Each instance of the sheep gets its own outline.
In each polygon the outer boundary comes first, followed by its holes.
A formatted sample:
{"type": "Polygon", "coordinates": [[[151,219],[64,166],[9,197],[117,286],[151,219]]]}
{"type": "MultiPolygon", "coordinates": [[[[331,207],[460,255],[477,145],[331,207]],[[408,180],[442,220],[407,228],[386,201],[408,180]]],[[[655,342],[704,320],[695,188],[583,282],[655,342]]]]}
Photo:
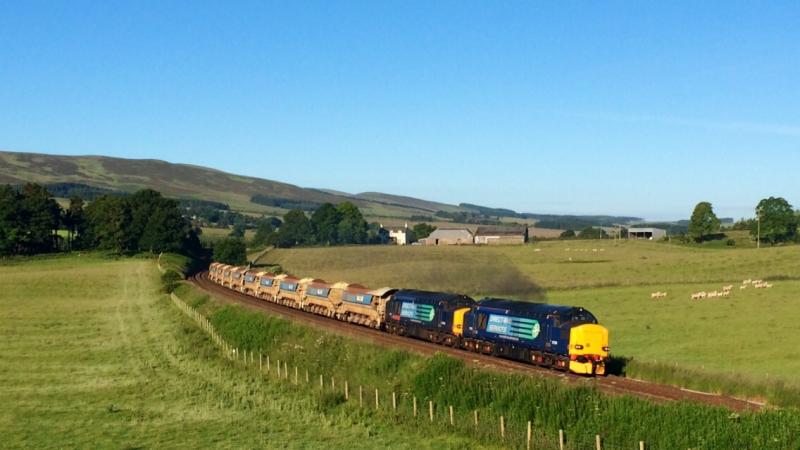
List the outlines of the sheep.
{"type": "Polygon", "coordinates": [[[732,290],[733,286],[734,285],[725,285],[727,286],[723,286],[722,290],[724,291],[728,291],[732,290]]]}
{"type": "Polygon", "coordinates": [[[742,281],[742,285],[747,285],[752,283],[754,281],[751,279],[747,279],[742,281]]]}
{"type": "Polygon", "coordinates": [[[763,285],[767,288],[772,288],[773,286],[774,285],[770,283],[766,283],[763,285]]]}
{"type": "Polygon", "coordinates": [[[745,290],[747,287],[747,285],[742,285],[738,288],[741,290],[745,290]]]}
{"type": "Polygon", "coordinates": [[[725,291],[723,291],[723,292],[719,294],[724,297],[728,297],[730,295],[731,291],[729,290],[725,291]]]}
{"type": "Polygon", "coordinates": [[[710,291],[712,292],[708,292],[707,297],[708,298],[714,298],[718,296],[718,293],[715,291],[710,291]]]}

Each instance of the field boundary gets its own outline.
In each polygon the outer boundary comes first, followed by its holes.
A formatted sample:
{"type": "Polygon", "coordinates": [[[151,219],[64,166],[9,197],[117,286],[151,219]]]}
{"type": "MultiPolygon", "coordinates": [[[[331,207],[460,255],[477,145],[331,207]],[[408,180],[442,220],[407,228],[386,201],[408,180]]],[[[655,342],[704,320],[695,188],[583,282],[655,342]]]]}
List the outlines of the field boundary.
{"type": "MultiPolygon", "coordinates": [[[[231,345],[216,329],[209,319],[174,293],[169,294],[173,303],[203,331],[209,336],[225,358],[244,370],[256,371],[263,378],[269,377],[302,390],[312,390],[320,394],[320,402],[332,402],[383,417],[388,415],[396,421],[411,420],[439,430],[446,429],[451,432],[468,433],[474,438],[515,448],[557,448],[561,450],[574,448],[563,429],[559,430],[557,436],[549,436],[533,428],[533,420],[521,424],[507,420],[508,415],[486,416],[478,409],[466,412],[457,410],[451,405],[437,404],[431,400],[425,402],[415,396],[408,397],[407,393],[389,392],[363,385],[321,374],[314,374],[285,360],[276,360],[261,351],[244,349],[231,345]]],[[[602,434],[594,434],[594,448],[598,450],[615,448],[604,445],[602,434]]],[[[644,450],[646,446],[644,441],[638,441],[639,449],[644,450]]]]}

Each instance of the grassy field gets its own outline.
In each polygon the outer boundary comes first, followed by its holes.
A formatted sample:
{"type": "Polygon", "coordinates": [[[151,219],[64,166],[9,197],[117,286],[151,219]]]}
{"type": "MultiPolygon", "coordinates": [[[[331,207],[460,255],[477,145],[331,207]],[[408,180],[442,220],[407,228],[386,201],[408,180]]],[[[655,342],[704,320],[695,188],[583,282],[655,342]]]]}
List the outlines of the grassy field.
{"type": "MultiPolygon", "coordinates": [[[[467,447],[468,441],[452,434],[426,435],[412,428],[397,427],[322,407],[317,396],[304,394],[231,366],[201,332],[160,291],[159,274],[152,259],[111,260],[95,255],[8,260],[0,264],[0,380],[0,434],[3,448],[344,448],[416,448],[467,447]]],[[[166,264],[180,265],[180,261],[167,259],[166,264]]]]}
{"type": "MultiPolygon", "coordinates": [[[[233,229],[204,227],[201,230],[200,240],[206,245],[208,245],[212,243],[229,237],[232,230],[233,229]]],[[[255,230],[245,230],[245,239],[248,243],[255,235],[255,230]]]]}
{"type": "MultiPolygon", "coordinates": [[[[747,448],[796,448],[800,443],[794,430],[800,425],[800,415],[795,411],[773,411],[733,414],[726,410],[684,403],[656,404],[636,398],[603,395],[589,385],[579,387],[563,384],[561,379],[515,374],[505,374],[466,367],[464,363],[442,355],[426,357],[395,349],[388,349],[370,343],[222,303],[188,285],[177,288],[178,295],[208,319],[231,346],[271,357],[273,378],[277,361],[285,362],[285,383],[294,386],[294,366],[299,368],[298,390],[318,390],[317,375],[324,374],[325,389],[319,401],[331,410],[347,414],[367,415],[373,421],[435,434],[454,430],[471,440],[470,448],[502,442],[511,448],[525,448],[525,422],[533,421],[534,448],[557,448],[558,429],[565,430],[568,450],[594,448],[594,434],[601,434],[606,449],[635,448],[640,440],[646,442],[648,448],[706,448],[710,449],[747,448]],[[364,387],[367,404],[359,406],[355,386],[364,387]],[[499,436],[498,419],[504,417],[508,433],[503,441],[499,436]],[[342,386],[344,379],[349,381],[351,401],[343,399],[342,386]],[[381,407],[373,408],[372,395],[376,388],[381,392],[381,407]],[[428,400],[435,405],[434,420],[429,422],[427,415],[428,400]],[[390,406],[389,392],[398,393],[396,410],[390,406]],[[475,428],[472,421],[474,410],[480,411],[480,427],[475,428]],[[419,401],[421,415],[413,416],[413,398],[419,401]],[[446,404],[453,406],[454,425],[449,423],[446,404]],[[335,394],[332,388],[333,378],[339,387],[335,394]],[[310,383],[305,381],[305,370],[310,372],[310,383]]],[[[239,363],[243,370],[259,370],[255,356],[256,365],[239,363]]]]}
{"type": "Polygon", "coordinates": [[[642,241],[549,241],[526,246],[502,247],[391,247],[314,248],[270,251],[260,262],[278,264],[287,272],[334,281],[343,280],[375,287],[391,286],[462,292],[478,297],[493,295],[583,306],[595,313],[611,332],[612,353],[635,359],[628,365],[628,375],[658,378],[664,371],[675,372],[663,380],[677,382],[675,378],[695,379],[694,387],[721,390],[720,383],[698,384],[705,374],[741,384],[734,392],[756,398],[777,399],[792,391],[792,401],[800,402],[796,359],[790,350],[800,331],[800,246],[753,249],[729,248],[709,249],[642,241]],[[730,298],[691,301],[691,292],[717,290],[728,284],[735,285],[730,298]],[[750,278],[773,280],[773,289],[739,291],[740,281],[750,278]],[[667,299],[651,300],[650,292],[667,291],[667,299]],[[760,385],[750,389],[743,384],[760,385]]]}

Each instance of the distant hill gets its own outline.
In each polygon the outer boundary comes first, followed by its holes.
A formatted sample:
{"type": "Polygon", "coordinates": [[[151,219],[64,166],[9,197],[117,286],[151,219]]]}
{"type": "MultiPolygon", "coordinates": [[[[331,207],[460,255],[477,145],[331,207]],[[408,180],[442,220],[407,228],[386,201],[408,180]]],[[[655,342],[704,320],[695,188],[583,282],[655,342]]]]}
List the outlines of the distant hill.
{"type": "Polygon", "coordinates": [[[0,184],[20,184],[31,182],[49,185],[60,193],[77,192],[88,198],[107,193],[129,193],[144,188],[153,188],[173,198],[223,203],[233,210],[247,213],[280,215],[293,208],[312,209],[323,203],[353,202],[370,218],[407,219],[421,221],[446,221],[461,217],[468,218],[470,223],[482,223],[482,217],[519,219],[523,222],[534,219],[543,228],[578,229],[588,226],[623,224],[643,220],[637,217],[548,215],[520,213],[507,209],[485,207],[467,203],[455,205],[404,196],[373,192],[353,194],[326,189],[306,188],[266,179],[236,175],[209,168],[150,159],[129,159],[100,156],[68,156],[0,151],[0,184]]]}
{"type": "Polygon", "coordinates": [[[450,209],[459,207],[405,197],[374,193],[353,195],[306,188],[271,180],[236,175],[205,167],[148,159],[137,160],[99,156],[65,156],[30,153],[0,152],[0,184],[22,184],[26,182],[35,182],[43,184],[74,183],[117,192],[131,192],[147,187],[155,189],[169,196],[184,199],[210,200],[227,204],[233,209],[246,212],[261,213],[281,213],[292,207],[312,207],[326,202],[337,203],[351,201],[357,204],[366,215],[404,218],[416,215],[431,215],[430,205],[450,209]]]}

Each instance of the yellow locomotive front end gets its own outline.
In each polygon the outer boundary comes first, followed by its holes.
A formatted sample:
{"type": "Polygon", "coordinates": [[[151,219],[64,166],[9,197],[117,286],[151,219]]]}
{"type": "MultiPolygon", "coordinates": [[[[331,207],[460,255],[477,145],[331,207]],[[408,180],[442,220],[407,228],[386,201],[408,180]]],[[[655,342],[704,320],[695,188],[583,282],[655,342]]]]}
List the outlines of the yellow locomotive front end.
{"type": "Polygon", "coordinates": [[[583,324],[571,328],[570,332],[569,349],[569,369],[572,373],[591,375],[606,375],[606,364],[609,354],[609,334],[607,328],[596,324],[583,324]]]}

